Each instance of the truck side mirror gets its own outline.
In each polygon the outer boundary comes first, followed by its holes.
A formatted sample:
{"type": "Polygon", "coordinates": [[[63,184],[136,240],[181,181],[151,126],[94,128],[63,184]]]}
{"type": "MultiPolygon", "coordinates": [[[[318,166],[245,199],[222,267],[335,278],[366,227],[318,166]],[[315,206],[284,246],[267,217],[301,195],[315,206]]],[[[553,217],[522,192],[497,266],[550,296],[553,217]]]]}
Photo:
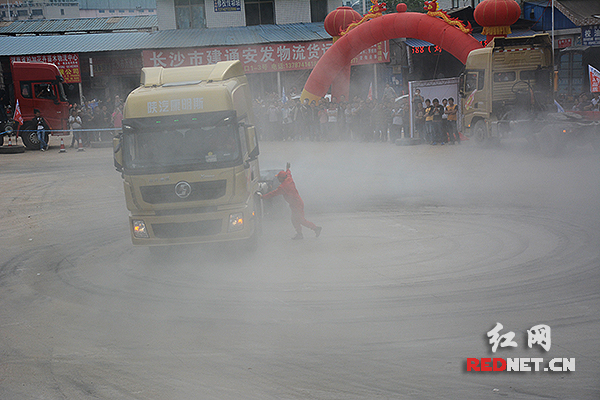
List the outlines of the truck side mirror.
{"type": "Polygon", "coordinates": [[[122,145],[122,136],[118,136],[113,138],[113,143],[114,161],[114,165],[117,171],[122,172],[123,170],[123,165],[122,167],[123,162],[122,145]]]}
{"type": "Polygon", "coordinates": [[[257,158],[259,154],[259,149],[256,131],[254,126],[245,126],[245,133],[249,159],[253,160],[257,158]]]}
{"type": "Polygon", "coordinates": [[[459,95],[461,98],[465,98],[464,84],[465,82],[465,75],[463,72],[459,77],[459,95]]]}

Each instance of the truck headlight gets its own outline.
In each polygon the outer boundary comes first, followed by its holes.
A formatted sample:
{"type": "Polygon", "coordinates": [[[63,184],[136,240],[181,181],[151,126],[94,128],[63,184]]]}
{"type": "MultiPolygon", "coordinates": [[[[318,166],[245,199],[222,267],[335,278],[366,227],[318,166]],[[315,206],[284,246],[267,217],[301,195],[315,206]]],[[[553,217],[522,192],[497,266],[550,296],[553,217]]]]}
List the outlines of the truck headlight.
{"type": "Polygon", "coordinates": [[[230,214],[228,230],[228,232],[232,232],[242,230],[244,224],[243,213],[239,212],[241,213],[236,213],[230,214]]]}
{"type": "Polygon", "coordinates": [[[134,220],[132,221],[133,227],[133,234],[135,238],[149,238],[149,235],[145,224],[143,220],[134,220]]]}

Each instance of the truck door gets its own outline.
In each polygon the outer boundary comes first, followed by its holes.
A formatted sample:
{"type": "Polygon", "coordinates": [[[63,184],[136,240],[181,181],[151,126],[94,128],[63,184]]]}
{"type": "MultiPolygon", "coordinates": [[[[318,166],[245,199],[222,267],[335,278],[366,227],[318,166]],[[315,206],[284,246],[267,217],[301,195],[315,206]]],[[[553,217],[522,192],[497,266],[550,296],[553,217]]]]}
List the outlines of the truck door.
{"type": "Polygon", "coordinates": [[[462,78],[461,93],[464,100],[463,105],[464,111],[468,112],[478,108],[479,104],[484,98],[479,92],[483,91],[485,82],[485,70],[467,70],[462,78]]]}

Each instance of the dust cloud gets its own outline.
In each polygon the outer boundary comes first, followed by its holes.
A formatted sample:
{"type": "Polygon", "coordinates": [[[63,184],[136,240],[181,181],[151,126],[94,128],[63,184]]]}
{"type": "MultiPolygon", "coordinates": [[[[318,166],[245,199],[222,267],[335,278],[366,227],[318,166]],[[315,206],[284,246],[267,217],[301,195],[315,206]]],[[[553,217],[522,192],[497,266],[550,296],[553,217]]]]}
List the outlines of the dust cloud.
{"type": "Polygon", "coordinates": [[[562,157],[549,158],[540,155],[523,140],[507,139],[497,148],[483,149],[468,141],[459,146],[396,146],[385,143],[322,143],[316,144],[296,143],[292,146],[284,143],[270,143],[261,156],[261,167],[282,168],[289,160],[296,184],[308,210],[315,212],[339,212],[376,210],[381,207],[438,207],[443,206],[556,208],[560,210],[592,215],[600,210],[600,159],[590,146],[570,148],[562,157]]]}

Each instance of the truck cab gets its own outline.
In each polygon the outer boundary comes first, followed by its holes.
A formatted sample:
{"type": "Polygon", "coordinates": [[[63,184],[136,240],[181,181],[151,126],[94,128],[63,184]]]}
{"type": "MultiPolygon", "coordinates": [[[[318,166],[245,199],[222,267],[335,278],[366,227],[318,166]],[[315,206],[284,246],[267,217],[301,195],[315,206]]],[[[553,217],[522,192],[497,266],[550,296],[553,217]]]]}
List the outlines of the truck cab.
{"type": "Polygon", "coordinates": [[[460,89],[463,120],[463,126],[466,136],[472,136],[479,142],[497,141],[503,135],[508,133],[517,126],[524,131],[535,130],[535,120],[552,109],[553,101],[553,87],[552,83],[553,63],[550,38],[548,33],[526,37],[502,38],[497,36],[484,48],[472,51],[468,56],[464,72],[461,77],[460,89]]]}
{"type": "Polygon", "coordinates": [[[37,137],[36,127],[31,124],[35,109],[39,110],[51,129],[58,135],[68,135],[67,126],[69,105],[63,87],[63,79],[57,66],[49,63],[11,62],[12,83],[14,94],[14,105],[18,101],[19,106],[24,122],[19,131],[25,147],[31,150],[39,149],[40,143],[37,137]]]}
{"type": "Polygon", "coordinates": [[[260,177],[258,161],[259,150],[248,83],[240,61],[226,61],[211,65],[174,68],[155,67],[142,69],[141,86],[128,95],[125,103],[122,133],[114,139],[115,165],[122,174],[127,207],[130,212],[129,224],[133,244],[150,246],[232,241],[244,241],[253,246],[260,230],[261,208],[260,198],[258,194],[260,177]]]}

